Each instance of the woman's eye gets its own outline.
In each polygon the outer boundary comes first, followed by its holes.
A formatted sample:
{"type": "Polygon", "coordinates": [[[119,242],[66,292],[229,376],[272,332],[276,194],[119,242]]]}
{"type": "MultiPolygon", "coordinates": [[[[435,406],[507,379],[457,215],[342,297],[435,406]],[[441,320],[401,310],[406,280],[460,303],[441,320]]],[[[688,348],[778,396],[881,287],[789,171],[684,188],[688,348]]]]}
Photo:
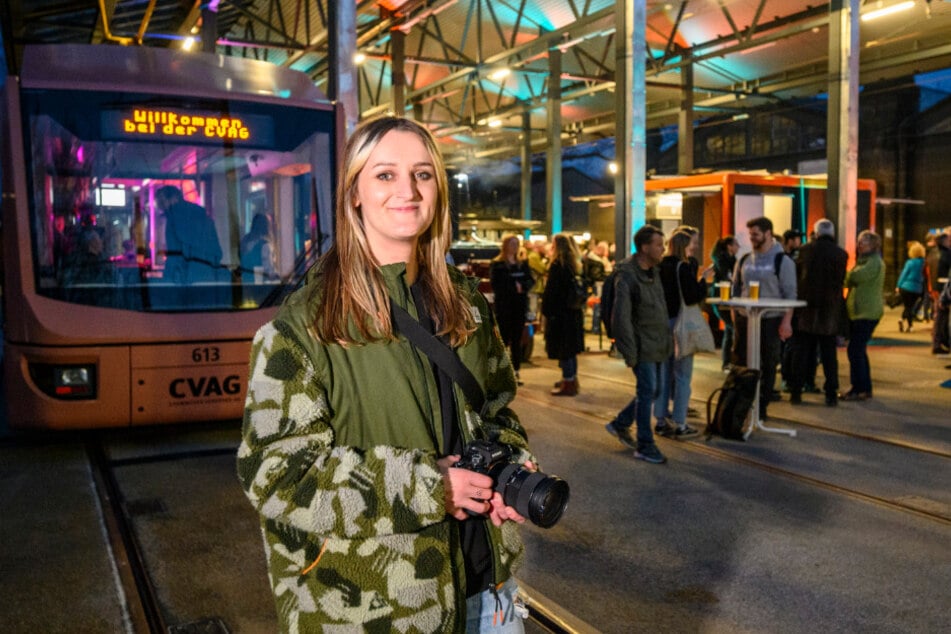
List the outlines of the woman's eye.
{"type": "Polygon", "coordinates": [[[377,173],[376,178],[379,180],[386,181],[390,181],[393,177],[392,173],[388,172],[383,172],[378,174],[377,173]]]}
{"type": "Polygon", "coordinates": [[[427,181],[433,178],[433,174],[429,172],[418,172],[416,175],[417,180],[427,181]]]}

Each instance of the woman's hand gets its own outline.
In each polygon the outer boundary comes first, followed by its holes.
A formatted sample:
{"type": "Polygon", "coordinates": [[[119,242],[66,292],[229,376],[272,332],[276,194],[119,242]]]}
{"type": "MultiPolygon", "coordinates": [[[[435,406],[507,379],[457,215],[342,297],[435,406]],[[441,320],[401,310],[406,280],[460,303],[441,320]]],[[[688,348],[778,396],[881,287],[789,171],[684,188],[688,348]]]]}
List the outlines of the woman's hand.
{"type": "Polygon", "coordinates": [[[445,497],[444,503],[447,514],[458,520],[464,520],[468,517],[466,510],[476,514],[485,514],[490,512],[492,505],[490,501],[498,497],[501,504],[501,498],[498,493],[493,493],[493,482],[491,477],[466,469],[452,467],[460,459],[460,455],[449,455],[437,461],[444,481],[445,497]]]}
{"type": "MultiPolygon", "coordinates": [[[[526,518],[519,514],[515,508],[505,505],[501,496],[498,492],[494,492],[490,504],[489,518],[496,527],[501,526],[505,521],[510,520],[520,524],[524,523],[526,518]]],[[[523,466],[531,471],[535,471],[536,467],[532,461],[526,461],[523,466]]]]}

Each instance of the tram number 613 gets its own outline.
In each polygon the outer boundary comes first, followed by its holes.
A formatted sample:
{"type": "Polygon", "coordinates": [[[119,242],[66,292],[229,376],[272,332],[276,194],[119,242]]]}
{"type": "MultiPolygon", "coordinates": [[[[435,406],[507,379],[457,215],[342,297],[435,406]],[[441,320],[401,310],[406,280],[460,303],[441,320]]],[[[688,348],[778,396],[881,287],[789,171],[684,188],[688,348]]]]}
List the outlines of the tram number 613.
{"type": "Polygon", "coordinates": [[[220,360],[220,351],[218,347],[201,347],[192,349],[192,360],[196,363],[201,363],[216,362],[220,360]]]}

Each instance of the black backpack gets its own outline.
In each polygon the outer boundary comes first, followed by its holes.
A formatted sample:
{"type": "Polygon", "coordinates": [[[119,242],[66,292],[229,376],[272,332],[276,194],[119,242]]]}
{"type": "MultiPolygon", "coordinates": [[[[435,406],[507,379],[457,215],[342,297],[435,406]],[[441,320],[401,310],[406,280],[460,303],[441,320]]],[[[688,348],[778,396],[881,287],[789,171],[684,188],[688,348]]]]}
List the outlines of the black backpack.
{"type": "Polygon", "coordinates": [[[707,423],[705,434],[708,440],[715,434],[732,440],[745,440],[743,431],[746,420],[752,408],[760,375],[760,370],[737,366],[733,366],[721,387],[716,389],[707,400],[707,423]],[[717,396],[716,409],[711,413],[712,403],[717,396]]]}
{"type": "Polygon", "coordinates": [[[607,275],[602,285],[600,301],[600,319],[605,328],[605,332],[608,338],[613,338],[611,320],[613,309],[615,293],[615,282],[617,274],[617,268],[607,275]]]}

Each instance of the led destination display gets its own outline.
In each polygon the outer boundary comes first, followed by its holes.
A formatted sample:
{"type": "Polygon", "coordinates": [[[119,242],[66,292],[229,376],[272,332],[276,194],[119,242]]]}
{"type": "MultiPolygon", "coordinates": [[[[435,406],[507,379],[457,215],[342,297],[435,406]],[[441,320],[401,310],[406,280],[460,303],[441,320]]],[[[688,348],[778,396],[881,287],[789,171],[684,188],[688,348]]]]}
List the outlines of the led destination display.
{"type": "Polygon", "coordinates": [[[101,112],[102,136],[108,139],[171,140],[198,143],[214,142],[238,145],[259,146],[273,143],[273,123],[268,117],[253,115],[232,116],[226,113],[183,111],[161,108],[132,107],[128,109],[101,112]]]}

